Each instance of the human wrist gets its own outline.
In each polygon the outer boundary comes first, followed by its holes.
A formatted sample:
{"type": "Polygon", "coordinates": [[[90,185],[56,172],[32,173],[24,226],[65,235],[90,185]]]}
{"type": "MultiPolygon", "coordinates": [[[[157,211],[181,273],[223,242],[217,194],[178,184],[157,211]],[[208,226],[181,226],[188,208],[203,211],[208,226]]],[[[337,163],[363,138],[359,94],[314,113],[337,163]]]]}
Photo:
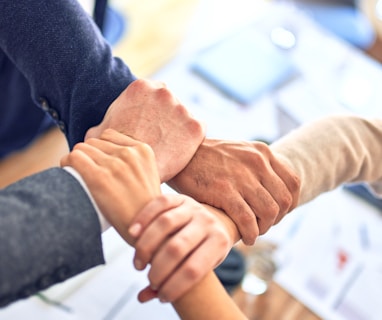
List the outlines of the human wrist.
{"type": "Polygon", "coordinates": [[[224,226],[231,241],[231,246],[232,246],[241,239],[241,236],[236,225],[235,224],[227,214],[221,210],[211,206],[207,205],[202,205],[207,208],[209,211],[217,216],[224,226]]]}
{"type": "Polygon", "coordinates": [[[98,206],[88,187],[83,179],[79,173],[74,168],[69,166],[67,166],[63,167],[63,169],[73,176],[79,183],[80,184],[87,195],[95,210],[99,219],[101,229],[101,233],[107,230],[111,225],[110,224],[104,216],[98,206]]]}

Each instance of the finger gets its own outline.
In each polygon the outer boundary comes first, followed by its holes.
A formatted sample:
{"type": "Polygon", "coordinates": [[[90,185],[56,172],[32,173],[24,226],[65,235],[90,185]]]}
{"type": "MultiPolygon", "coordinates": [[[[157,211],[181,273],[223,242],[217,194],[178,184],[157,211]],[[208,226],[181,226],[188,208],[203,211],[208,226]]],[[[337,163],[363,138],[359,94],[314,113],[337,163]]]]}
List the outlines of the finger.
{"type": "Polygon", "coordinates": [[[289,212],[297,206],[299,198],[300,190],[300,182],[298,177],[288,166],[284,164],[279,160],[275,157],[272,157],[270,162],[272,167],[275,172],[281,179],[284,182],[292,197],[292,200],[290,206],[286,208],[285,213],[289,212]]]}
{"type": "MultiPolygon", "coordinates": [[[[228,213],[230,218],[234,222],[237,227],[240,234],[242,240],[244,244],[249,245],[253,245],[256,239],[259,234],[259,229],[255,212],[245,200],[241,194],[235,191],[225,193],[225,201],[220,205],[214,205],[218,208],[221,208],[224,212],[228,213]]],[[[251,194],[253,194],[253,188],[251,188],[251,194]]],[[[256,199],[256,193],[252,198],[256,199]]]]}
{"type": "MultiPolygon", "coordinates": [[[[75,144],[74,151],[80,151],[85,154],[90,158],[91,158],[93,162],[101,166],[103,166],[108,167],[110,163],[110,160],[114,160],[114,159],[100,149],[98,144],[97,143],[91,144],[85,143],[81,143],[76,145],[75,144]],[[107,164],[107,166],[104,165],[107,164]]],[[[99,141],[101,140],[95,139],[93,139],[99,141]]]]}
{"type": "Polygon", "coordinates": [[[87,140],[86,139],[85,146],[91,146],[101,151],[106,154],[114,156],[117,154],[119,154],[121,150],[131,150],[132,146],[121,146],[109,141],[98,139],[91,138],[87,140]]]}
{"type": "Polygon", "coordinates": [[[66,166],[71,166],[71,165],[76,163],[76,161],[74,159],[79,156],[82,151],[80,151],[84,143],[80,142],[75,145],[72,151],[64,156],[60,159],[60,165],[61,167],[66,166]]]}
{"type": "Polygon", "coordinates": [[[183,212],[178,214],[176,208],[166,212],[161,215],[152,223],[146,229],[134,245],[136,250],[134,260],[135,267],[139,270],[143,270],[152,259],[153,255],[162,247],[168,246],[168,244],[164,244],[169,237],[173,236],[177,238],[179,234],[174,235],[177,231],[185,226],[192,218],[192,212],[183,212]]]}
{"type": "Polygon", "coordinates": [[[99,167],[91,157],[85,152],[80,149],[75,149],[68,155],[67,155],[63,161],[63,165],[72,167],[87,181],[91,181],[97,176],[93,173],[99,169],[99,167]]]}
{"type": "Polygon", "coordinates": [[[288,211],[292,204],[292,196],[290,191],[284,182],[279,176],[275,174],[268,179],[264,179],[262,182],[264,189],[270,196],[269,202],[274,202],[267,204],[268,210],[261,211],[261,214],[257,216],[261,219],[268,220],[268,223],[263,224],[260,228],[260,234],[264,234],[267,230],[279,220],[283,218],[288,211]]]}
{"type": "Polygon", "coordinates": [[[152,200],[143,207],[135,216],[131,222],[131,227],[129,228],[129,232],[132,237],[139,237],[145,229],[157,216],[163,212],[175,207],[180,206],[184,201],[184,199],[178,196],[172,195],[160,195],[152,200]]]}
{"type": "Polygon", "coordinates": [[[135,146],[143,143],[129,136],[119,132],[113,129],[105,129],[100,136],[100,139],[106,141],[116,144],[120,146],[135,146]]]}
{"type": "Polygon", "coordinates": [[[259,183],[257,183],[252,189],[251,197],[246,197],[246,199],[255,216],[256,216],[259,234],[264,234],[274,223],[279,213],[279,206],[269,191],[270,189],[259,183]]]}
{"type": "MultiPolygon", "coordinates": [[[[135,149],[135,146],[119,146],[111,142],[98,139],[88,139],[86,143],[82,144],[81,148],[85,152],[98,164],[104,168],[105,168],[116,173],[123,172],[120,170],[134,170],[135,164],[138,159],[145,160],[146,156],[142,153],[144,150],[135,149]]],[[[145,176],[141,176],[142,180],[145,176]]],[[[142,172],[138,170],[139,174],[142,172]]],[[[151,168],[147,168],[148,171],[151,168]]]]}
{"type": "Polygon", "coordinates": [[[285,215],[292,202],[292,197],[282,177],[281,178],[275,170],[274,166],[280,171],[282,166],[279,161],[275,158],[270,149],[266,144],[256,141],[251,143],[254,149],[260,152],[262,161],[258,162],[257,168],[256,172],[253,172],[253,175],[258,177],[255,183],[260,184],[258,187],[257,192],[251,194],[249,190],[244,195],[246,200],[254,210],[259,221],[259,230],[260,234],[264,234],[275,222],[279,217],[285,215]],[[272,159],[274,163],[273,167],[272,163],[272,159]],[[257,195],[254,198],[253,194],[257,195]]]}
{"type": "Polygon", "coordinates": [[[173,273],[166,280],[160,288],[158,292],[158,298],[163,302],[173,302],[182,296],[200,281],[204,276],[218,265],[224,258],[224,256],[220,259],[211,257],[211,248],[213,251],[216,246],[216,242],[207,240],[204,244],[203,242],[198,249],[191,253],[187,260],[173,273]]]}
{"type": "Polygon", "coordinates": [[[195,249],[200,247],[201,243],[205,241],[206,233],[200,231],[200,225],[195,223],[188,224],[175,234],[156,252],[154,257],[151,262],[151,267],[148,275],[152,289],[158,289],[166,278],[175,272],[178,267],[195,249]]]}
{"type": "Polygon", "coordinates": [[[146,302],[155,298],[158,296],[157,291],[154,290],[149,287],[147,287],[145,288],[139,292],[138,296],[138,300],[142,303],[146,302]]]}
{"type": "Polygon", "coordinates": [[[288,187],[286,180],[290,180],[290,176],[291,174],[284,170],[285,166],[281,165],[281,163],[274,159],[273,163],[269,164],[271,165],[270,171],[271,170],[275,173],[269,177],[271,179],[264,179],[262,182],[264,186],[271,194],[279,206],[280,215],[284,216],[288,212],[292,205],[293,199],[291,191],[288,187]]]}
{"type": "Polygon", "coordinates": [[[61,167],[68,166],[69,166],[69,158],[70,154],[68,154],[64,156],[60,159],[60,165],[61,167]]]}

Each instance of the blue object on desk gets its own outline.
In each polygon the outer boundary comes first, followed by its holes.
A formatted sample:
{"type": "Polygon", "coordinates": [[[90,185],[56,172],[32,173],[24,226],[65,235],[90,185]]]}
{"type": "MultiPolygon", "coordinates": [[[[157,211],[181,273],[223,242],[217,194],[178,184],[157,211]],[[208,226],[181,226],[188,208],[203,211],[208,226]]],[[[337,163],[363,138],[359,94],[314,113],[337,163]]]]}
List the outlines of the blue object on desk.
{"type": "Polygon", "coordinates": [[[364,183],[356,183],[354,184],[348,184],[344,186],[344,189],[352,193],[366,201],[371,204],[377,208],[382,212],[382,198],[377,197],[372,194],[364,183]]]}
{"type": "Polygon", "coordinates": [[[284,51],[274,46],[269,37],[257,31],[255,27],[251,26],[225,38],[197,54],[191,66],[191,69],[227,95],[242,104],[248,104],[252,102],[263,94],[276,88],[296,74],[296,69],[291,61],[284,51]]]}
{"type": "Polygon", "coordinates": [[[319,24],[340,38],[361,49],[367,49],[374,43],[376,35],[373,27],[371,23],[364,13],[359,8],[347,5],[325,4],[317,4],[315,3],[311,4],[297,3],[297,6],[304,11],[314,20],[319,24]]]}

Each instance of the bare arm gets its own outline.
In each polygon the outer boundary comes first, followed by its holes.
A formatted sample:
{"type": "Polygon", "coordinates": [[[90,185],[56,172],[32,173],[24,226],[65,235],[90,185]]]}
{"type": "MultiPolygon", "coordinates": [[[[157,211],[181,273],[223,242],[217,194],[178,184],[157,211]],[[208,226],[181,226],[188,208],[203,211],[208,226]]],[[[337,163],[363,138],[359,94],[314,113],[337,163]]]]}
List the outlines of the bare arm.
{"type": "Polygon", "coordinates": [[[203,280],[196,285],[187,293],[178,300],[173,303],[173,306],[179,315],[184,320],[198,320],[202,319],[207,320],[213,320],[217,319],[222,320],[230,320],[234,319],[236,320],[247,319],[245,316],[224,289],[214,273],[210,272],[203,280]]]}
{"type": "MultiPolygon", "coordinates": [[[[101,139],[90,139],[85,143],[78,144],[70,154],[62,159],[62,165],[72,166],[82,175],[101,210],[108,220],[128,243],[135,245],[135,238],[130,236],[127,230],[132,221],[135,214],[147,203],[160,194],[159,183],[159,176],[157,172],[152,150],[146,145],[112,130],[107,130],[100,135],[101,139]]],[[[245,318],[226,292],[211,270],[207,275],[181,297],[172,304],[183,319],[241,319],[245,318]]],[[[206,206],[226,227],[225,231],[232,242],[239,240],[240,236],[235,225],[230,218],[219,210],[206,206]]]]}
{"type": "Polygon", "coordinates": [[[203,203],[222,209],[236,224],[240,232],[243,242],[248,245],[252,245],[259,234],[263,234],[274,224],[297,205],[300,185],[298,178],[292,170],[276,157],[272,153],[268,146],[262,142],[232,141],[205,139],[185,169],[172,179],[169,183],[178,192],[184,193],[203,203]]]}
{"type": "Polygon", "coordinates": [[[86,135],[86,139],[99,137],[104,130],[110,128],[147,144],[153,149],[160,175],[161,182],[167,181],[183,169],[190,160],[204,138],[205,132],[204,126],[197,121],[187,110],[175,96],[161,82],[143,79],[139,79],[130,84],[115,100],[108,109],[101,123],[97,126],[89,129],[86,135]]]}
{"type": "MultiPolygon", "coordinates": [[[[247,319],[246,317],[230,297],[212,270],[206,276],[179,299],[172,303],[174,308],[180,316],[182,320],[198,320],[202,319],[209,320],[213,320],[217,319],[222,320],[236,320],[247,319]]],[[[207,209],[221,219],[226,226],[230,235],[235,239],[240,239],[240,235],[234,223],[226,214],[221,211],[209,206],[206,206],[207,209]]]]}

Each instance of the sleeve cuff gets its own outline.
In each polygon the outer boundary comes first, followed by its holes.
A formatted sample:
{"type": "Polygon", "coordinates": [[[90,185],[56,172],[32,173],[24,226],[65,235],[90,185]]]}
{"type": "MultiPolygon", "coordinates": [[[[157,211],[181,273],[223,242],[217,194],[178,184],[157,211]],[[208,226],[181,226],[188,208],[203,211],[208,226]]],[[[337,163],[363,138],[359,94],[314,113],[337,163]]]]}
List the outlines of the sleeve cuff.
{"type": "Polygon", "coordinates": [[[102,232],[106,231],[111,226],[109,222],[106,220],[104,216],[100,210],[91,193],[85,182],[81,176],[74,168],[67,166],[66,166],[62,168],[65,170],[73,176],[80,184],[83,188],[87,194],[89,198],[97,213],[99,220],[102,232]]]}

